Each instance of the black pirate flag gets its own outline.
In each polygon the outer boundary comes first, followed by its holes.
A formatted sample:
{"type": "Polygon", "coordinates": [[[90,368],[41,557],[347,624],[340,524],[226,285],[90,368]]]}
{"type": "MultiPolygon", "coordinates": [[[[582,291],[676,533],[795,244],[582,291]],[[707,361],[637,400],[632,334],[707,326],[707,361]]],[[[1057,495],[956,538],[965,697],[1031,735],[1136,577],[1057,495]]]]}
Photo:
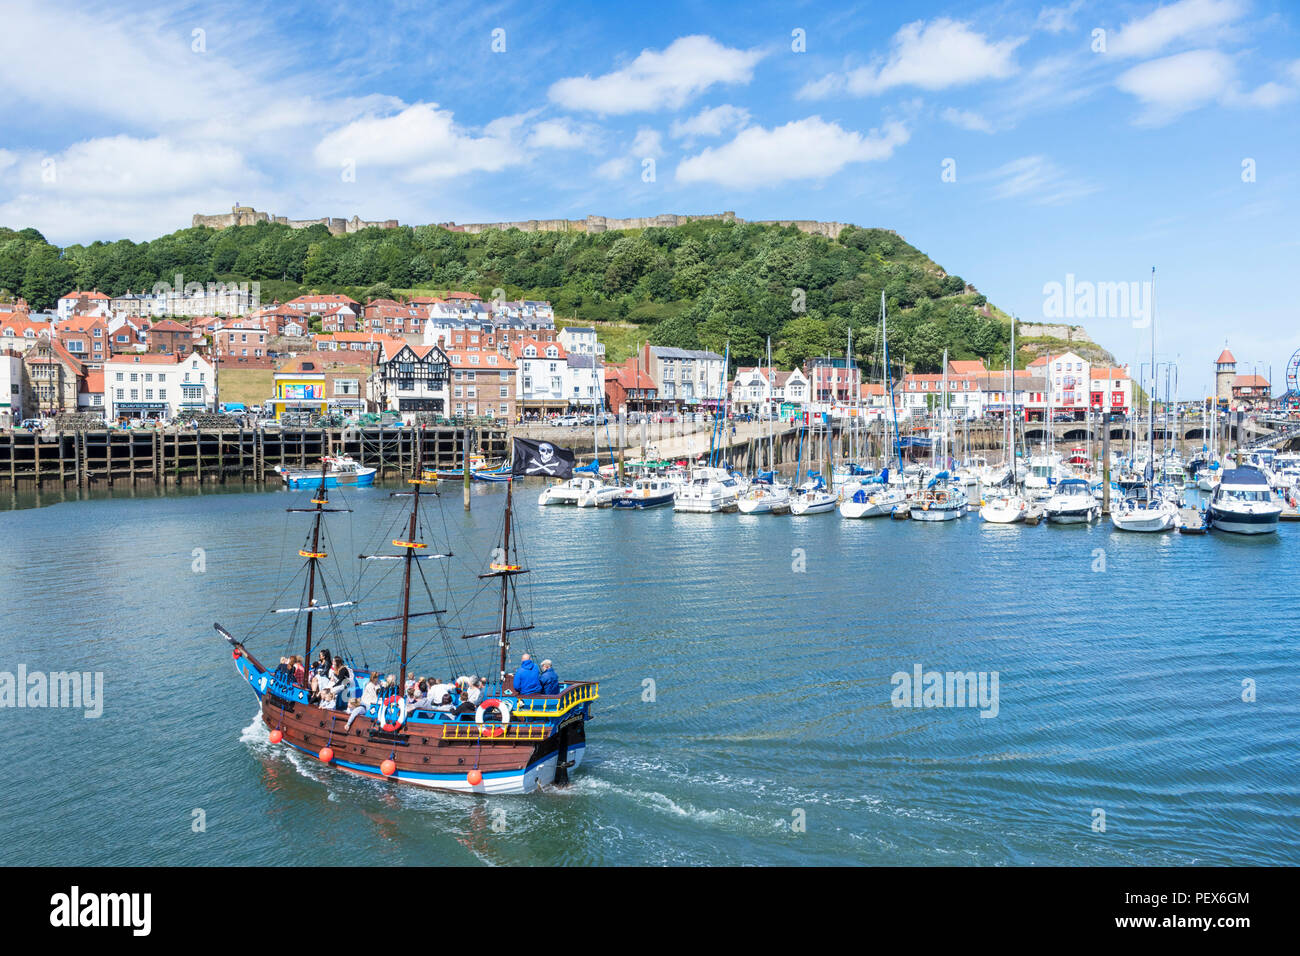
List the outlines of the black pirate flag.
{"type": "Polygon", "coordinates": [[[511,474],[515,476],[535,476],[553,478],[572,478],[575,459],[573,451],[552,444],[548,442],[514,438],[511,474]]]}

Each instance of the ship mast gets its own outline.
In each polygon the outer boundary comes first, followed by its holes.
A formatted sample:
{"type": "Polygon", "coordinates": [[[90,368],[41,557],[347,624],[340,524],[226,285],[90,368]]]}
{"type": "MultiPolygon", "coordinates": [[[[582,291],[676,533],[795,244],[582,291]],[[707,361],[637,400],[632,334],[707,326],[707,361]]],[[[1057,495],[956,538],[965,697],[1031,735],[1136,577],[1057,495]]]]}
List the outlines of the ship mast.
{"type": "Polygon", "coordinates": [[[322,557],[319,544],[323,508],[327,501],[326,485],[327,461],[322,457],[321,480],[316,497],[313,501],[315,511],[311,551],[307,554],[309,567],[308,572],[307,618],[305,638],[304,667],[311,666],[311,654],[314,614],[312,610],[315,604],[314,593],[317,563],[322,557]]]}
{"type": "Polygon", "coordinates": [[[510,540],[512,509],[513,475],[507,481],[507,498],[505,511],[502,559],[501,580],[499,635],[499,674],[500,688],[504,692],[506,670],[509,646],[508,625],[509,584],[510,580],[509,568],[510,540]]]}
{"type": "Polygon", "coordinates": [[[418,512],[421,488],[426,482],[424,478],[422,433],[420,437],[421,452],[418,458],[416,473],[418,477],[407,481],[413,486],[412,507],[409,519],[407,540],[392,542],[405,549],[403,599],[401,619],[402,623],[402,635],[399,666],[398,692],[404,694],[408,655],[411,579],[416,550],[426,546],[416,540],[418,525],[418,512]]]}

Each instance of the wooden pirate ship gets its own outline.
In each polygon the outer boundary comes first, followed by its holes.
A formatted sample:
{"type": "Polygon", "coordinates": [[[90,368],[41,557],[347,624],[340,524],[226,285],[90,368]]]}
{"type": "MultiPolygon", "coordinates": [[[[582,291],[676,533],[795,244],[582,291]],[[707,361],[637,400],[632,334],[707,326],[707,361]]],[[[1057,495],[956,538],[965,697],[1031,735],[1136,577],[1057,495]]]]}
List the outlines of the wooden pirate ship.
{"type": "MultiPolygon", "coordinates": [[[[452,552],[436,553],[427,546],[421,518],[436,498],[435,482],[418,471],[409,491],[393,495],[410,501],[401,535],[391,540],[392,551],[358,556],[402,571],[400,612],[396,615],[352,623],[353,627],[388,626],[397,656],[396,683],[386,685],[376,702],[361,704],[367,682],[381,670],[356,663],[356,655],[343,651],[349,674],[342,696],[358,701],[356,708],[326,709],[314,701],[309,679],[296,678],[292,669],[266,666],[240,641],[219,624],[214,627],[233,647],[233,665],[260,701],[260,714],[274,744],[291,747],[328,765],[360,775],[448,791],[497,794],[535,792],[540,786],[567,784],[570,771],[580,766],[586,749],[586,725],[599,689],[594,681],[559,682],[553,693],[516,693],[510,672],[511,635],[534,627],[519,620],[516,582],[529,571],[520,565],[517,541],[512,539],[513,481],[506,488],[502,546],[494,562],[478,577],[486,588],[499,584],[495,627],[475,633],[452,633],[445,610],[412,611],[413,589],[420,583],[433,599],[423,563],[446,561],[452,552]],[[411,703],[405,694],[412,639],[428,636],[420,626],[428,621],[435,626],[424,647],[441,636],[446,653],[441,661],[422,663],[426,671],[442,667],[442,673],[461,673],[462,649],[495,638],[492,669],[474,709],[434,710],[430,701],[411,703]]],[[[291,613],[305,625],[300,646],[292,634],[290,646],[302,648],[305,663],[329,640],[342,640],[336,612],[357,602],[330,602],[324,578],[322,534],[330,514],[350,510],[331,506],[323,476],[308,507],[286,510],[312,514],[312,527],[302,550],[305,598],[299,607],[278,609],[275,613],[291,613]],[[333,631],[316,623],[318,614],[336,618],[333,631]]]]}

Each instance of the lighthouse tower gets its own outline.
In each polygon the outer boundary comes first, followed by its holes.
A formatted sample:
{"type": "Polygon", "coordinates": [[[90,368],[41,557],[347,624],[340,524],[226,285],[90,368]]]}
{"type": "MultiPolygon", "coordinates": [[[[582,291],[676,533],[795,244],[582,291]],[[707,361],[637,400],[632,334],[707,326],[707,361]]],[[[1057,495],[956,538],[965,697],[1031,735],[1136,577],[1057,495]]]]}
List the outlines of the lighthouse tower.
{"type": "Polygon", "coordinates": [[[1230,403],[1232,396],[1232,385],[1236,375],[1236,359],[1226,347],[1216,360],[1216,398],[1222,403],[1230,403]]]}

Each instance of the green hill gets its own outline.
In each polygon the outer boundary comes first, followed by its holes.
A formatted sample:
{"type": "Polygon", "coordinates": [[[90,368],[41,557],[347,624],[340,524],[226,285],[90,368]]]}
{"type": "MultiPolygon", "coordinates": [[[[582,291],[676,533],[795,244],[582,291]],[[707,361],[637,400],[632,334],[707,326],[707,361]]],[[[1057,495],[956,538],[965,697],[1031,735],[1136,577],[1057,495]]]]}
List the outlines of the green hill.
{"type": "Polygon", "coordinates": [[[879,350],[879,305],[882,289],[889,303],[890,350],[894,360],[916,371],[938,371],[945,347],[953,359],[982,358],[999,368],[1007,351],[1010,319],[967,284],[889,230],[849,227],[834,241],[789,227],[717,222],[695,222],[675,227],[598,233],[529,233],[513,230],[470,235],[433,226],[374,229],[333,237],[322,225],[300,230],[265,223],[219,230],[196,226],[142,244],[124,240],[56,248],[35,231],[0,229],[0,289],[25,297],[34,308],[48,308],[70,288],[95,289],[112,294],[144,289],[183,273],[185,281],[260,281],[263,303],[309,291],[344,292],[362,300],[396,291],[462,289],[490,298],[498,288],[509,298],[549,299],[562,322],[597,323],[611,361],[627,355],[638,341],[721,352],[729,341],[735,365],[760,362],[770,335],[776,363],[786,367],[818,354],[842,354],[851,328],[857,358],[874,362],[879,350]]]}

